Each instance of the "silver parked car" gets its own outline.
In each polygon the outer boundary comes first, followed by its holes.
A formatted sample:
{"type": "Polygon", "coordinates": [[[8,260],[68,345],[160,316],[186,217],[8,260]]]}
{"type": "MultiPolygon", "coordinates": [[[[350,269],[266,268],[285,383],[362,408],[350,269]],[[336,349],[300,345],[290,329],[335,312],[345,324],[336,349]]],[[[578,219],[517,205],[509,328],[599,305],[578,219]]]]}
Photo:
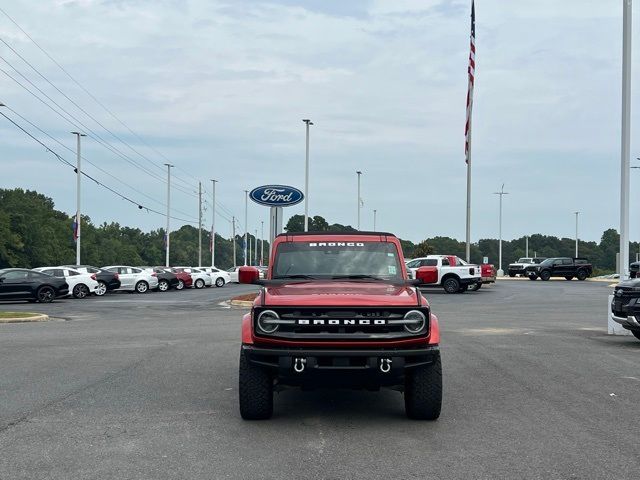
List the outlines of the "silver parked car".
{"type": "Polygon", "coordinates": [[[118,291],[134,291],[138,293],[146,293],[150,289],[156,289],[158,286],[158,279],[155,273],[151,272],[147,272],[139,268],[128,266],[107,266],[102,269],[118,274],[121,285],[118,291]]]}

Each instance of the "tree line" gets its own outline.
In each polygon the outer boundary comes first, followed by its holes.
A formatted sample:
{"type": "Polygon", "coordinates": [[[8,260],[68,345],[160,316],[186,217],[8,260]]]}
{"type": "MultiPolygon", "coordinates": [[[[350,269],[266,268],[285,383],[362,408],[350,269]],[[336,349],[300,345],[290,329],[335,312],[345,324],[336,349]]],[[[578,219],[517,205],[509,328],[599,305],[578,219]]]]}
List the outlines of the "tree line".
{"type": "MultiPolygon", "coordinates": [[[[53,200],[37,192],[18,189],[0,189],[0,268],[49,266],[75,263],[75,242],[73,238],[73,217],[66,213],[55,209],[53,200]]],[[[81,220],[82,250],[82,263],[99,266],[118,264],[133,265],[165,265],[165,230],[161,228],[148,232],[111,222],[95,226],[89,216],[83,215],[81,220]]],[[[170,233],[171,255],[170,261],[172,265],[198,265],[198,228],[189,225],[185,225],[170,233]]],[[[216,267],[227,269],[234,266],[233,253],[233,240],[216,235],[215,250],[216,267]]],[[[206,266],[211,264],[210,232],[202,229],[202,265],[206,266]]],[[[243,264],[243,235],[237,235],[235,239],[237,264],[243,264]]],[[[255,243],[255,236],[248,235],[252,248],[255,243]]],[[[265,241],[264,250],[268,257],[269,244],[265,241]]],[[[258,239],[258,252],[260,252],[260,239],[258,239]]]]}
{"type": "MultiPolygon", "coordinates": [[[[73,218],[67,213],[56,210],[52,199],[36,192],[19,189],[0,189],[0,268],[45,266],[75,263],[75,245],[72,227],[73,218]]],[[[145,265],[163,265],[165,257],[164,237],[166,232],[162,228],[146,232],[114,222],[94,225],[89,216],[83,216],[81,228],[82,236],[82,263],[100,266],[112,264],[145,265]]],[[[620,237],[615,229],[607,229],[599,241],[579,241],[579,255],[589,259],[599,272],[614,272],[620,237]]],[[[401,239],[405,258],[413,258],[434,253],[465,256],[465,242],[444,236],[434,236],[417,243],[401,239]]],[[[198,228],[188,225],[171,232],[171,265],[198,265],[198,228]]],[[[574,256],[575,239],[535,234],[529,237],[529,255],[543,257],[574,256]]],[[[217,266],[224,269],[243,263],[243,235],[236,235],[235,239],[224,238],[216,234],[215,255],[217,266]],[[235,264],[233,257],[233,242],[235,241],[237,254],[235,264]]],[[[485,256],[497,267],[498,261],[498,239],[481,239],[471,246],[471,262],[480,264],[485,256]]],[[[503,267],[525,255],[525,237],[503,242],[503,267]]],[[[352,225],[331,224],[322,216],[309,217],[309,231],[358,232],[352,225]]],[[[202,230],[202,265],[210,265],[210,231],[202,230]]],[[[288,221],[285,232],[304,231],[304,216],[295,214],[288,221]]],[[[640,245],[635,241],[631,245],[632,259],[640,250],[640,245]]],[[[265,242],[265,264],[268,260],[269,244],[265,242]]],[[[255,245],[255,236],[249,235],[251,245],[255,245]]]]}

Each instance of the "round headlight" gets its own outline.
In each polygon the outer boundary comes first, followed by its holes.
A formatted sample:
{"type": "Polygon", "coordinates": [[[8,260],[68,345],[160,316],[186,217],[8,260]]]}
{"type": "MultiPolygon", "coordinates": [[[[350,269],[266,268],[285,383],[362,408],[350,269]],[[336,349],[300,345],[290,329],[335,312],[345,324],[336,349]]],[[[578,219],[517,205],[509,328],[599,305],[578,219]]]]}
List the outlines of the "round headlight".
{"type": "Polygon", "coordinates": [[[257,323],[259,329],[263,332],[269,334],[273,333],[277,330],[279,325],[276,323],[271,323],[275,320],[278,320],[279,318],[278,314],[271,310],[266,310],[261,312],[258,316],[257,323]]]}
{"type": "Polygon", "coordinates": [[[425,328],[426,322],[426,318],[425,314],[420,311],[416,310],[411,310],[405,314],[404,319],[405,321],[409,321],[412,323],[406,323],[404,326],[405,330],[410,333],[414,334],[418,333],[425,328]]]}

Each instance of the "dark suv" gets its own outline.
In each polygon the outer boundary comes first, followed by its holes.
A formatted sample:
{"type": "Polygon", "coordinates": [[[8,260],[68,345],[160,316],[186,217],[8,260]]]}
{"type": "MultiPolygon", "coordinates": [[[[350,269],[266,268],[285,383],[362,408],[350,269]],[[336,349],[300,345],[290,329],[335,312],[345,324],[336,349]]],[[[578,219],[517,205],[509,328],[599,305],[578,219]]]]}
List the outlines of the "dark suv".
{"type": "Polygon", "coordinates": [[[544,281],[548,280],[552,277],[563,277],[567,280],[572,280],[574,277],[582,281],[589,277],[593,271],[592,266],[587,259],[581,258],[557,257],[555,258],[549,258],[545,260],[538,265],[529,265],[526,269],[526,274],[530,280],[535,280],[539,278],[544,281]]]}
{"type": "Polygon", "coordinates": [[[626,329],[631,331],[634,336],[640,340],[640,279],[632,279],[618,284],[614,289],[614,297],[611,306],[614,321],[618,323],[626,329]]]}

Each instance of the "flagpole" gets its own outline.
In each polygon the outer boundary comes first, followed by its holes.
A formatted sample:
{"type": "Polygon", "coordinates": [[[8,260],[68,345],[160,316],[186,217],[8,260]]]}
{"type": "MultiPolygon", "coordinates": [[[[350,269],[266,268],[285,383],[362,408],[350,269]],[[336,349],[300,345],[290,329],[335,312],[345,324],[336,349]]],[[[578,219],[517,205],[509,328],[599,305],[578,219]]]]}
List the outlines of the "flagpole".
{"type": "Polygon", "coordinates": [[[472,121],[473,99],[475,76],[475,5],[473,0],[472,0],[471,11],[471,24],[470,49],[468,73],[467,110],[467,115],[465,131],[465,149],[467,169],[467,189],[466,218],[466,260],[470,263],[471,251],[471,167],[472,163],[471,159],[472,141],[471,143],[472,131],[472,121]]]}
{"type": "MultiPolygon", "coordinates": [[[[472,102],[469,107],[469,124],[468,139],[467,162],[467,177],[466,220],[466,261],[470,263],[471,227],[471,149],[472,145],[471,138],[471,124],[472,102]]],[[[471,84],[469,88],[473,88],[471,84]]]]}

